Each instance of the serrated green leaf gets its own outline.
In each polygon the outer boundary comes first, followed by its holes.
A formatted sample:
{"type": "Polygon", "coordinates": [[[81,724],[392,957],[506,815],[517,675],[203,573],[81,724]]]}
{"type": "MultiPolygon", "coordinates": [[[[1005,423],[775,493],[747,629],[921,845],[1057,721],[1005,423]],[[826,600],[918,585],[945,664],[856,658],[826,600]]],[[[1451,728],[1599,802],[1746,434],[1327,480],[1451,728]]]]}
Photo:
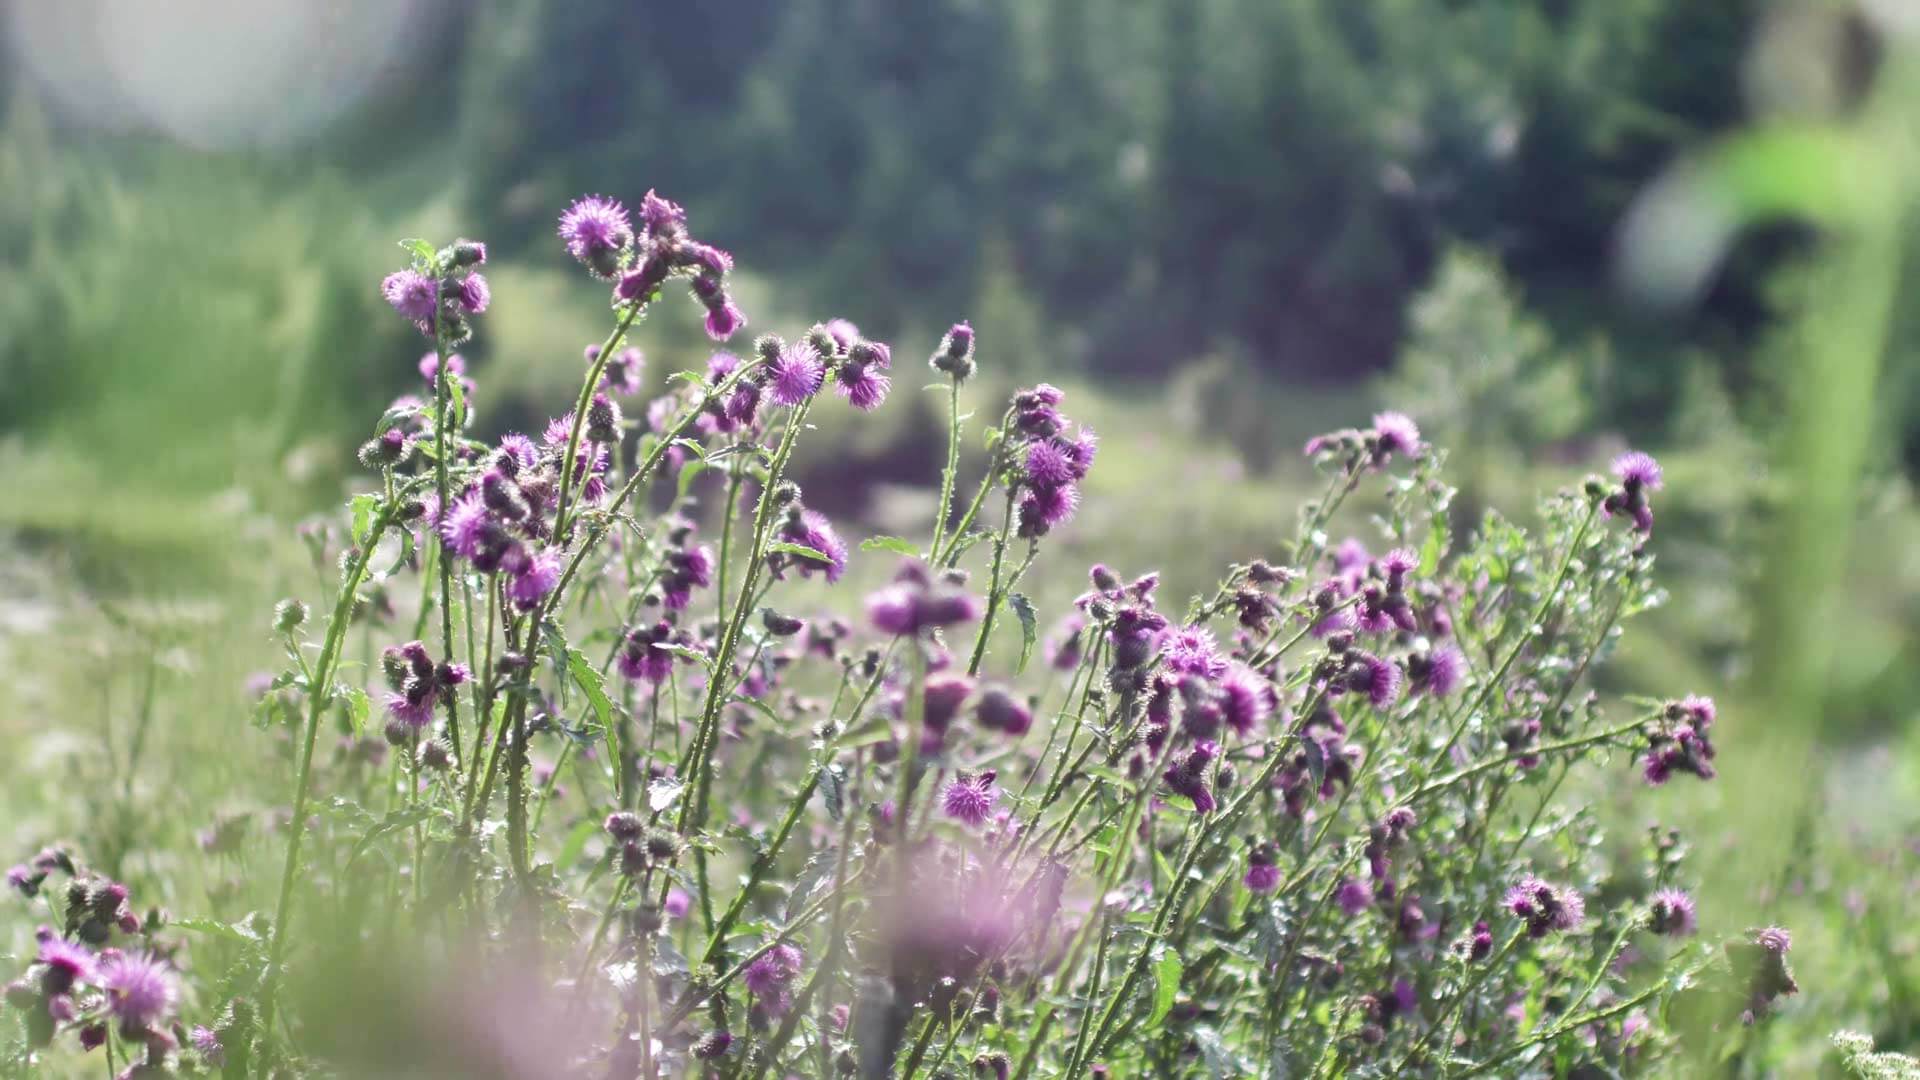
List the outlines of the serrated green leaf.
{"type": "Polygon", "coordinates": [[[346,700],[348,714],[355,737],[363,736],[366,730],[370,714],[370,696],[360,687],[344,686],[339,689],[346,700]]]}
{"type": "Polygon", "coordinates": [[[436,258],[436,250],[434,246],[423,239],[417,238],[408,238],[398,242],[400,247],[407,252],[416,260],[422,263],[430,265],[434,263],[436,258]]]}
{"type": "Polygon", "coordinates": [[[424,821],[436,812],[430,805],[418,805],[391,811],[368,831],[355,845],[350,854],[346,865],[350,867],[380,839],[424,821]]]}
{"type": "Polygon", "coordinates": [[[910,556],[919,554],[919,549],[909,541],[895,536],[874,536],[863,541],[860,545],[861,551],[887,551],[910,556]]]}
{"type": "Polygon", "coordinates": [[[452,433],[464,430],[467,423],[467,405],[463,378],[449,375],[445,380],[451,404],[450,417],[452,433]]]}
{"type": "Polygon", "coordinates": [[[685,499],[689,493],[695,479],[709,467],[707,461],[696,459],[686,462],[682,467],[677,482],[676,494],[678,498],[685,499]]]}
{"type": "Polygon", "coordinates": [[[819,786],[822,796],[823,803],[832,821],[837,822],[841,821],[844,813],[844,795],[845,779],[844,770],[836,764],[821,771],[819,786]]]}
{"type": "Polygon", "coordinates": [[[1168,1015],[1175,1001],[1184,969],[1183,962],[1176,951],[1164,945],[1156,945],[1149,956],[1155,983],[1153,1007],[1146,1023],[1149,1028],[1157,1027],[1168,1015]]]}
{"type": "Polygon", "coordinates": [[[816,549],[795,543],[781,541],[769,544],[767,550],[769,554],[779,553],[788,554],[810,559],[822,563],[828,563],[832,561],[827,554],[816,549]]]}
{"type": "Polygon", "coordinates": [[[383,435],[401,422],[415,418],[421,410],[416,404],[395,404],[387,409],[376,424],[374,431],[375,436],[383,435]]]}
{"type": "Polygon", "coordinates": [[[1030,658],[1037,636],[1037,614],[1031,601],[1023,594],[1016,592],[1009,595],[1008,601],[1020,624],[1022,635],[1022,647],[1016,667],[1016,674],[1023,672],[1030,658]]]}
{"type": "Polygon", "coordinates": [[[373,516],[379,499],[371,493],[362,493],[353,497],[350,502],[352,520],[351,527],[352,540],[355,546],[361,546],[365,544],[370,533],[373,516]]]}

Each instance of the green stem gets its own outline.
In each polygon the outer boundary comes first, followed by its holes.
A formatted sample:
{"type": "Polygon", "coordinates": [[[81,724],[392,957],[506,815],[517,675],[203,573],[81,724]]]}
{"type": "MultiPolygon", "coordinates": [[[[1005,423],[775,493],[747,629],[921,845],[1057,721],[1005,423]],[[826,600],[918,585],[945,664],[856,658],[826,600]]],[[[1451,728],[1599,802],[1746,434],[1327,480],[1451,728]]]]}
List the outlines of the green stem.
{"type": "Polygon", "coordinates": [[[931,564],[940,552],[952,506],[952,500],[956,478],[961,434],[958,407],[960,379],[950,377],[949,396],[949,444],[946,464],[942,476],[942,487],[935,518],[932,542],[928,550],[928,560],[931,564]]]}
{"type": "Polygon", "coordinates": [[[996,539],[990,577],[990,587],[986,609],[974,645],[968,667],[969,676],[978,674],[1003,596],[1001,584],[1005,553],[1012,530],[1015,501],[1014,492],[1009,488],[1001,529],[996,539]]]}
{"type": "MultiPolygon", "coordinates": [[[[448,352],[444,331],[436,334],[437,366],[435,384],[435,482],[442,520],[450,511],[450,484],[447,459],[449,448],[448,428],[450,424],[448,382],[448,352]]],[[[452,585],[452,560],[443,549],[438,560],[439,593],[441,612],[443,659],[450,664],[455,658],[451,603],[452,585]]],[[[449,737],[456,760],[461,751],[457,695],[449,693],[447,699],[449,737]]],[[[436,548],[443,548],[436,530],[433,543],[436,548]]]]}
{"type": "Polygon", "coordinates": [[[322,714],[332,700],[331,680],[349,622],[355,594],[376,545],[391,521],[392,505],[383,508],[348,568],[308,690],[309,708],[306,734],[298,772],[287,848],[269,948],[269,962],[262,989],[262,1031],[271,1030],[279,977],[287,940],[286,930],[290,919],[293,888],[299,866],[312,776],[312,761],[322,714]]]}
{"type": "Polygon", "coordinates": [[[561,484],[558,498],[553,536],[556,543],[564,543],[570,494],[585,417],[604,371],[613,353],[629,328],[647,304],[643,298],[629,303],[621,320],[603,343],[590,368],[573,412],[568,441],[562,459],[561,484]]]}

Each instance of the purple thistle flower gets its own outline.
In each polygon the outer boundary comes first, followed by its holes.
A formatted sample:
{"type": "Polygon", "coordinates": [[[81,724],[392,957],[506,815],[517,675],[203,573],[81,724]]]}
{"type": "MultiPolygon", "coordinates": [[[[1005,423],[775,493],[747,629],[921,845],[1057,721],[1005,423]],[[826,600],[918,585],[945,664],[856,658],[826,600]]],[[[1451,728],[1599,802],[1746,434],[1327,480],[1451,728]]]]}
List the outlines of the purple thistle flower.
{"type": "MultiPolygon", "coordinates": [[[[426,352],[421,358],[418,364],[418,370],[423,380],[430,386],[436,382],[439,358],[437,352],[426,352]]],[[[463,355],[456,353],[447,355],[449,377],[465,375],[466,365],[463,355]]]]}
{"type": "Polygon", "coordinates": [[[948,784],[942,796],[942,808],[945,815],[975,829],[983,824],[991,814],[999,793],[994,787],[995,773],[987,770],[974,778],[963,774],[948,784]]]}
{"type": "Polygon", "coordinates": [[[1090,429],[1082,428],[1071,443],[1066,445],[1071,459],[1074,480],[1083,480],[1090,471],[1097,454],[1098,444],[1098,436],[1090,429]]]}
{"type": "Polygon", "coordinates": [[[680,205],[658,195],[657,191],[650,189],[641,201],[640,216],[645,231],[650,235],[656,236],[673,233],[686,224],[686,212],[680,205]]]}
{"type": "Polygon", "coordinates": [[[705,322],[705,330],[710,339],[716,342],[724,342],[747,325],[747,320],[742,311],[730,297],[722,296],[708,307],[705,322]]]}
{"type": "Polygon", "coordinates": [[[783,541],[818,551],[827,558],[823,561],[809,556],[783,555],[783,559],[790,557],[804,579],[815,572],[822,572],[829,583],[837,582],[844,572],[847,562],[847,548],[828,520],[816,511],[803,510],[796,516],[791,515],[781,526],[780,537],[783,541]]]}
{"type": "Polygon", "coordinates": [[[882,405],[890,390],[891,378],[877,369],[878,365],[858,365],[848,364],[841,368],[836,382],[837,389],[854,407],[863,411],[872,411],[882,405]]]}
{"type": "Polygon", "coordinates": [[[440,533],[449,549],[464,558],[472,559],[477,555],[494,530],[494,524],[481,492],[476,488],[456,500],[441,522],[440,533]]]}
{"type": "Polygon", "coordinates": [[[438,287],[435,281],[412,269],[406,269],[389,274],[382,282],[381,289],[383,296],[396,312],[413,322],[423,334],[432,335],[438,300],[438,287]]]}
{"type": "Polygon", "coordinates": [[[1419,564],[1419,557],[1409,549],[1397,548],[1389,551],[1380,560],[1381,568],[1387,576],[1390,590],[1399,591],[1403,585],[1406,575],[1417,569],[1419,564]]]}
{"type": "Polygon", "coordinates": [[[857,326],[845,318],[835,318],[827,321],[823,326],[835,342],[839,350],[844,352],[856,341],[861,340],[861,334],[857,326]]]}
{"type": "Polygon", "coordinates": [[[107,996],[107,1010],[121,1023],[123,1031],[136,1032],[148,1030],[170,1018],[177,998],[177,987],[173,973],[158,957],[146,952],[125,952],[107,961],[100,968],[99,981],[107,996]]]}
{"type": "Polygon", "coordinates": [[[891,584],[871,595],[867,601],[869,617],[876,629],[892,635],[912,635],[926,629],[938,628],[975,620],[981,615],[977,600],[955,587],[933,581],[922,563],[911,558],[904,561],[891,584]]]}
{"type": "Polygon", "coordinates": [[[654,646],[673,642],[673,627],[663,620],[651,625],[637,626],[628,632],[623,639],[616,665],[624,677],[633,681],[645,681],[657,685],[666,681],[670,675],[675,654],[671,651],[654,646]]]}
{"type": "Polygon", "coordinates": [[[539,605],[557,586],[562,570],[561,560],[556,550],[546,549],[532,556],[521,570],[513,576],[507,587],[508,595],[520,610],[530,611],[539,605]]]}
{"type": "Polygon", "coordinates": [[[1018,531],[1020,536],[1029,538],[1042,535],[1071,519],[1079,504],[1079,494],[1076,486],[1068,484],[1054,487],[1030,486],[1017,508],[1018,531]]]}
{"type": "Polygon", "coordinates": [[[1638,451],[1628,451],[1616,457],[1611,464],[1611,471],[1629,490],[1642,489],[1649,491],[1659,491],[1663,484],[1663,472],[1657,461],[1649,455],[1638,451]]]}
{"type": "Polygon", "coordinates": [[[1374,708],[1384,710],[1393,704],[1399,697],[1401,686],[1401,673],[1399,667],[1391,661],[1368,653],[1359,653],[1359,659],[1364,669],[1360,688],[1364,690],[1374,708]]]}
{"type": "Polygon", "coordinates": [[[1764,927],[1753,932],[1753,943],[1775,955],[1783,955],[1790,951],[1792,943],[1790,931],[1779,927],[1764,927]]]}
{"type": "Polygon", "coordinates": [[[225,1052],[218,1033],[214,1030],[203,1025],[195,1025],[190,1031],[190,1041],[205,1063],[211,1066],[218,1067],[225,1063],[225,1052]]]}
{"type": "Polygon", "coordinates": [[[503,457],[512,461],[514,470],[529,470],[537,465],[539,458],[539,450],[530,438],[521,433],[510,432],[500,438],[499,451],[503,457]]]}
{"type": "Polygon", "coordinates": [[[1412,420],[1403,413],[1389,411],[1375,414],[1373,420],[1378,459],[1383,460],[1396,453],[1411,456],[1417,454],[1421,446],[1419,429],[1412,420]]]}
{"type": "Polygon", "coordinates": [[[1219,747],[1211,741],[1203,740],[1197,742],[1162,775],[1171,791],[1190,799],[1198,813],[1205,814],[1215,810],[1217,803],[1206,781],[1207,769],[1218,755],[1219,747]]]}
{"type": "Polygon", "coordinates": [[[1503,903],[1512,913],[1526,921],[1529,934],[1537,939],[1553,931],[1567,931],[1578,927],[1584,917],[1584,901],[1578,892],[1550,884],[1532,875],[1528,875],[1508,890],[1503,903]]]}
{"type": "Polygon", "coordinates": [[[1424,653],[1417,653],[1408,658],[1409,689],[1412,693],[1443,697],[1449,696],[1461,685],[1465,675],[1465,658],[1458,648],[1450,644],[1436,647],[1424,653]]]}
{"type": "Polygon", "coordinates": [[[1058,671],[1071,671],[1078,666],[1084,652],[1082,639],[1086,626],[1085,617],[1075,612],[1069,612],[1060,622],[1044,644],[1043,652],[1049,666],[1058,671]]]}
{"type": "Polygon", "coordinates": [[[1063,444],[1054,438],[1036,439],[1028,444],[1025,457],[1025,472],[1028,479],[1036,486],[1055,487],[1064,486],[1075,480],[1076,461],[1070,450],[1070,444],[1063,444]]]}
{"type": "Polygon", "coordinates": [[[1374,891],[1371,886],[1357,878],[1349,876],[1342,881],[1336,890],[1335,899],[1342,911],[1349,917],[1358,916],[1371,908],[1374,900],[1374,891]]]}
{"type": "Polygon", "coordinates": [[[1252,862],[1249,866],[1243,878],[1243,884],[1251,892],[1257,894],[1267,894],[1276,891],[1281,881],[1281,874],[1278,866],[1270,862],[1252,862]]]}
{"type": "Polygon", "coordinates": [[[663,908],[666,914],[671,918],[677,919],[684,918],[691,909],[691,895],[677,887],[669,890],[663,908]]]}
{"type": "Polygon", "coordinates": [[[465,276],[459,283],[457,297],[460,306],[469,314],[479,314],[484,312],[490,303],[490,290],[488,284],[482,275],[476,272],[465,276]]]}
{"type": "MultiPolygon", "coordinates": [[[[600,388],[607,392],[630,396],[639,393],[643,386],[644,354],[637,347],[626,347],[611,357],[604,369],[600,388]]],[[[590,362],[597,357],[598,346],[589,346],[587,351],[590,362]]]]}
{"type": "Polygon", "coordinates": [[[813,396],[820,389],[824,379],[825,369],[818,352],[803,340],[782,348],[769,364],[769,397],[777,405],[793,407],[813,396]]]}
{"type": "Polygon", "coordinates": [[[784,1014],[791,1005],[790,984],[799,971],[805,957],[796,946],[783,943],[766,952],[749,964],[743,976],[743,981],[750,993],[764,1005],[769,1013],[777,1016],[784,1014]]]}
{"type": "Polygon", "coordinates": [[[1227,661],[1220,655],[1213,634],[1202,626],[1186,626],[1169,631],[1163,644],[1166,666],[1170,671],[1195,675],[1210,679],[1218,679],[1227,672],[1227,661]]]}
{"type": "Polygon", "coordinates": [[[1652,919],[1651,928],[1657,933],[1672,936],[1688,936],[1694,933],[1697,926],[1697,916],[1694,901],[1686,892],[1672,887],[1657,891],[1653,896],[1650,905],[1652,919]]]}
{"type": "Polygon", "coordinates": [[[711,585],[714,557],[711,549],[703,545],[670,551],[665,558],[667,569],[662,581],[663,602],[669,610],[684,610],[690,601],[693,588],[706,588],[711,585]]]}
{"type": "Polygon", "coordinates": [[[45,875],[22,863],[9,868],[6,876],[8,885],[25,896],[31,897],[37,893],[39,886],[45,875]]]}
{"type": "Polygon", "coordinates": [[[1277,707],[1278,695],[1269,681],[1244,664],[1235,661],[1220,679],[1219,686],[1222,693],[1222,714],[1227,725],[1244,738],[1258,729],[1277,707]]]}
{"type": "Polygon", "coordinates": [[[1697,732],[1704,733],[1711,727],[1717,718],[1717,711],[1714,701],[1710,698],[1697,695],[1688,695],[1676,704],[1677,709],[1687,717],[1697,732]]]}
{"type": "Polygon", "coordinates": [[[51,935],[40,941],[36,960],[45,966],[42,983],[48,994],[65,994],[77,983],[94,982],[96,977],[96,956],[82,944],[51,935]]]}
{"type": "Polygon", "coordinates": [[[941,672],[929,676],[925,685],[923,697],[923,722],[929,731],[944,732],[957,716],[960,709],[973,692],[974,684],[971,677],[959,672],[941,672]]]}
{"type": "Polygon", "coordinates": [[[1030,709],[1005,687],[995,686],[985,690],[976,706],[975,717],[981,727],[1017,737],[1025,734],[1031,727],[1033,719],[1030,709]]]}
{"type": "Polygon", "coordinates": [[[632,241],[633,235],[627,211],[618,201],[595,195],[577,199],[559,219],[558,233],[570,254],[599,277],[610,279],[619,268],[619,252],[632,241]]]}

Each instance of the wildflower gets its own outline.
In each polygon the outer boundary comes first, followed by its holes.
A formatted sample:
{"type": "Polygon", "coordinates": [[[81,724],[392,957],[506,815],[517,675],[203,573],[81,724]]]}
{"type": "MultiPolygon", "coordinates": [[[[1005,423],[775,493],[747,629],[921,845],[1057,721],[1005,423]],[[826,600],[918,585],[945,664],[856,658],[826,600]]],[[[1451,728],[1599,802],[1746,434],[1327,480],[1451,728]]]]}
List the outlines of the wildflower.
{"type": "Polygon", "coordinates": [[[432,337],[439,296],[438,285],[434,280],[415,270],[409,269],[394,272],[382,280],[381,293],[395,311],[415,324],[425,334],[432,337]]]}
{"type": "Polygon", "coordinates": [[[804,579],[816,572],[821,572],[829,583],[837,582],[845,571],[848,550],[827,519],[815,511],[803,509],[796,503],[788,509],[786,518],[779,527],[778,538],[782,541],[818,552],[819,556],[777,552],[774,556],[776,578],[790,561],[804,579]]]}
{"type": "Polygon", "coordinates": [[[507,595],[522,611],[531,611],[550,595],[558,583],[562,570],[559,554],[549,548],[531,556],[523,567],[511,577],[507,586],[507,595]]]}
{"type": "Polygon", "coordinates": [[[170,1019],[177,997],[177,988],[173,973],[159,958],[147,952],[126,952],[112,958],[100,967],[99,982],[106,992],[108,1012],[120,1022],[123,1031],[131,1036],[150,1030],[170,1019]]]}
{"type": "Polygon", "coordinates": [[[1695,904],[1691,897],[1681,889],[1667,888],[1656,891],[1650,903],[1651,927],[1656,933],[1674,936],[1689,936],[1695,931],[1697,923],[1695,904]]]}
{"type": "Polygon", "coordinates": [[[723,342],[729,339],[747,324],[747,320],[739,307],[729,298],[722,296],[715,302],[708,305],[704,328],[710,339],[717,342],[723,342]]]}
{"type": "Polygon", "coordinates": [[[685,226],[686,211],[678,204],[659,195],[651,188],[642,199],[640,213],[643,228],[648,235],[657,238],[674,236],[685,226]]]}
{"type": "Polygon", "coordinates": [[[190,1031],[190,1041],[201,1058],[209,1067],[218,1068],[225,1063],[225,1050],[218,1032],[203,1025],[195,1025],[190,1031]]]}
{"type": "Polygon", "coordinates": [[[42,985],[47,994],[65,994],[77,984],[95,982],[96,956],[83,945],[57,936],[48,936],[39,943],[37,961],[43,965],[42,985]]]}
{"type": "Polygon", "coordinates": [[[1796,994],[1799,988],[1785,957],[1791,948],[1791,935],[1783,928],[1767,927],[1749,931],[1750,942],[1729,942],[1724,946],[1731,966],[1744,994],[1744,1007],[1740,1015],[1743,1024],[1751,1024],[1768,1013],[1779,997],[1796,994]]]}
{"type": "Polygon", "coordinates": [[[724,1057],[731,1045],[733,1040],[731,1033],[723,1029],[717,1029],[702,1036],[693,1043],[690,1049],[696,1060],[711,1061],[724,1057]]]}
{"type": "Polygon", "coordinates": [[[467,274],[458,284],[456,295],[457,301],[463,310],[470,314],[479,314],[485,311],[490,301],[490,290],[484,277],[477,272],[467,274]]]}
{"type": "Polygon", "coordinates": [[[769,397],[777,405],[793,407],[813,396],[821,387],[824,377],[825,369],[818,353],[811,345],[801,342],[780,349],[769,364],[769,397]]]}
{"type": "Polygon", "coordinates": [[[923,723],[930,732],[945,733],[974,689],[973,680],[965,674],[952,672],[940,672],[927,677],[923,695],[923,723]]]}
{"type": "Polygon", "coordinates": [[[983,824],[991,813],[999,793],[994,787],[996,772],[989,770],[974,776],[963,773],[945,787],[942,799],[942,809],[946,816],[962,822],[970,827],[976,828],[983,824]]]}
{"type": "Polygon", "coordinates": [[[440,523],[439,532],[448,547],[456,554],[469,559],[477,557],[495,527],[482,492],[475,490],[457,498],[440,523]]]}
{"type": "Polygon", "coordinates": [[[1031,727],[1033,718],[1030,709],[1005,688],[996,686],[984,690],[976,706],[975,717],[981,727],[1017,737],[1025,734],[1031,727]]]}
{"type": "Polygon", "coordinates": [[[1459,687],[1465,676],[1465,658],[1457,647],[1447,644],[1409,655],[1407,659],[1408,686],[1411,693],[1443,697],[1450,695],[1459,687]]]}
{"type": "Polygon", "coordinates": [[[1530,937],[1541,938],[1554,931],[1567,931],[1576,928],[1584,918],[1584,900],[1576,891],[1552,885],[1529,874],[1508,890],[1503,903],[1513,914],[1525,920],[1530,937]]]}
{"type": "Polygon", "coordinates": [[[1346,670],[1346,689],[1366,695],[1374,708],[1385,710],[1398,699],[1401,687],[1401,674],[1398,666],[1391,661],[1366,652],[1353,652],[1349,658],[1346,670]]]}
{"type": "MultiPolygon", "coordinates": [[[[603,391],[631,396],[640,392],[643,384],[644,354],[637,347],[625,347],[610,358],[604,368],[599,388],[603,391]]],[[[599,345],[587,347],[587,359],[590,363],[598,357],[599,345]]]]}
{"type": "Polygon", "coordinates": [[[1079,491],[1074,485],[1053,486],[1030,485],[1016,508],[1017,533],[1024,538],[1033,538],[1044,535],[1052,529],[1071,519],[1079,504],[1079,491]]]}
{"type": "Polygon", "coordinates": [[[671,550],[665,555],[660,583],[663,602],[669,610],[684,610],[690,602],[693,589],[711,587],[714,557],[710,548],[703,545],[671,550]]]}
{"type": "Polygon", "coordinates": [[[1602,511],[1608,515],[1623,514],[1631,518],[1636,530],[1644,534],[1650,534],[1653,526],[1653,516],[1647,496],[1663,487],[1663,472],[1657,461],[1649,455],[1638,451],[1628,451],[1615,458],[1611,471],[1622,484],[1620,490],[1606,496],[1602,503],[1602,511]]]}
{"type": "Polygon", "coordinates": [[[1126,604],[1114,612],[1109,637],[1112,647],[1112,662],[1117,669],[1128,670],[1140,667],[1154,656],[1157,638],[1167,625],[1167,620],[1146,604],[1126,604]]]}
{"type": "Polygon", "coordinates": [[[977,619],[981,613],[976,599],[953,585],[931,579],[925,566],[917,560],[909,559],[904,562],[892,583],[867,598],[868,617],[877,630],[894,635],[915,635],[924,630],[940,628],[977,619]]]}
{"type": "Polygon", "coordinates": [[[1212,633],[1201,626],[1188,626],[1171,631],[1163,645],[1166,666],[1170,671],[1201,676],[1207,678],[1218,678],[1226,673],[1228,663],[1220,654],[1212,633]]]}
{"type": "Polygon", "coordinates": [[[669,890],[663,908],[666,914],[671,918],[677,919],[684,918],[691,909],[691,895],[677,887],[669,890]]]}
{"type": "Polygon", "coordinates": [[[593,194],[576,200],[560,218],[558,232],[570,254],[598,277],[610,280],[619,268],[621,251],[634,239],[627,210],[617,201],[593,194]]]}
{"type": "Polygon", "coordinates": [[[1024,463],[1025,474],[1029,482],[1037,486],[1057,487],[1069,484],[1075,479],[1076,463],[1068,444],[1049,438],[1034,440],[1027,445],[1024,463]]]}
{"type": "Polygon", "coordinates": [[[1244,886],[1251,892],[1257,894],[1273,893],[1280,885],[1281,877],[1277,862],[1277,853],[1272,843],[1262,843],[1254,846],[1248,855],[1249,865],[1243,880],[1244,886]]]}
{"type": "Polygon", "coordinates": [[[1372,887],[1357,878],[1350,876],[1342,880],[1335,893],[1335,901],[1344,913],[1349,916],[1356,916],[1365,912],[1372,906],[1374,899],[1374,891],[1372,887]]]}
{"type": "Polygon", "coordinates": [[[656,646],[673,643],[674,633],[672,627],[664,620],[651,625],[636,626],[625,634],[616,662],[621,674],[629,680],[650,682],[657,685],[666,681],[670,674],[675,653],[656,646]]]}
{"type": "Polygon", "coordinates": [[[942,342],[930,360],[930,366],[948,375],[956,382],[962,382],[971,377],[976,368],[974,357],[975,335],[970,323],[963,322],[953,325],[943,338],[942,342]]]}
{"type": "Polygon", "coordinates": [[[1206,740],[1199,740],[1162,775],[1171,791],[1190,799],[1199,814],[1209,813],[1218,805],[1206,780],[1207,769],[1218,755],[1218,745],[1206,740]]]}
{"type": "Polygon", "coordinates": [[[796,946],[781,944],[762,954],[749,964],[743,976],[743,980],[748,990],[774,1015],[783,1015],[791,1005],[790,985],[805,957],[796,946]]]}
{"type": "Polygon", "coordinates": [[[1419,429],[1412,420],[1403,413],[1389,411],[1376,414],[1373,418],[1373,430],[1374,462],[1375,466],[1383,464],[1395,453],[1410,457],[1418,454],[1422,446],[1419,429]]]}
{"type": "Polygon", "coordinates": [[[1242,663],[1234,662],[1220,679],[1219,687],[1222,692],[1222,710],[1226,724],[1243,737],[1251,734],[1272,714],[1278,703],[1278,695],[1270,682],[1242,663]]]}

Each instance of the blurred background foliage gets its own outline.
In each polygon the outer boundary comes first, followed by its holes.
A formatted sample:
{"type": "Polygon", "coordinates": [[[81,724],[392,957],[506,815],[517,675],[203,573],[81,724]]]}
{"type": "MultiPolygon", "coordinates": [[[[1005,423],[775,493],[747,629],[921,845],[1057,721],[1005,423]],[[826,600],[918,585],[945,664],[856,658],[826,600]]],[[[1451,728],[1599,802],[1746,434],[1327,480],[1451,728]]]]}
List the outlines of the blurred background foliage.
{"type": "MultiPolygon", "coordinates": [[[[316,568],[284,526],[335,509],[352,478],[351,450],[391,396],[416,389],[419,341],[376,295],[402,236],[487,239],[495,299],[470,354],[483,430],[535,429],[577,388],[579,348],[605,334],[605,297],[563,258],[551,224],[572,195],[668,193],[740,261],[740,296],[756,334],[841,315],[896,346],[903,391],[871,422],[831,410],[805,464],[809,497],[858,532],[914,532],[943,448],[935,401],[910,374],[948,322],[970,317],[982,333],[983,401],[1040,378],[1066,386],[1076,415],[1107,436],[1085,511],[1049,559],[1163,570],[1181,594],[1275,542],[1310,491],[1300,441],[1389,405],[1410,412],[1452,457],[1462,527],[1492,506],[1514,514],[1629,443],[1656,450],[1669,469],[1656,546],[1672,602],[1638,624],[1611,679],[1649,694],[1752,686],[1770,529],[1797,512],[1778,437],[1796,409],[1795,364],[1817,363],[1796,326],[1827,248],[1812,213],[1787,213],[1738,232],[1679,306],[1619,288],[1621,227],[1670,169],[1754,123],[1847,124],[1901,40],[1900,7],[1746,0],[1133,0],[763,0],[643,5],[579,0],[365,1],[275,9],[209,0],[166,12],[127,0],[14,1],[0,27],[0,519],[0,667],[7,739],[94,708],[84,695],[140,675],[121,662],[127,596],[213,598],[231,617],[199,639],[219,657],[173,706],[209,718],[239,707],[238,679],[271,596],[312,585],[316,568]],[[95,630],[121,645],[80,648],[95,630]]],[[[1836,1026],[1871,1031],[1888,1050],[1920,1045],[1920,934],[1898,914],[1920,894],[1920,748],[1910,736],[1920,682],[1920,523],[1910,483],[1920,460],[1920,321],[1896,304],[1866,434],[1869,451],[1823,637],[1833,656],[1813,705],[1827,721],[1806,762],[1841,841],[1767,898],[1809,935],[1803,1012],[1770,1034],[1778,1068],[1810,1068],[1836,1026]]],[[[706,356],[692,311],[667,310],[641,331],[651,387],[706,356]]],[[[16,760],[0,806],[18,848],[71,821],[21,777],[59,745],[16,760]]],[[[210,719],[159,736],[198,755],[236,736],[210,719]]],[[[1695,214],[1654,238],[1682,254],[1710,224],[1695,214]]],[[[231,799],[232,766],[172,778],[231,799]]],[[[1882,221],[1901,260],[1914,249],[1909,216],[1882,221]]],[[[1709,790],[1683,812],[1726,812],[1709,790]]]]}

